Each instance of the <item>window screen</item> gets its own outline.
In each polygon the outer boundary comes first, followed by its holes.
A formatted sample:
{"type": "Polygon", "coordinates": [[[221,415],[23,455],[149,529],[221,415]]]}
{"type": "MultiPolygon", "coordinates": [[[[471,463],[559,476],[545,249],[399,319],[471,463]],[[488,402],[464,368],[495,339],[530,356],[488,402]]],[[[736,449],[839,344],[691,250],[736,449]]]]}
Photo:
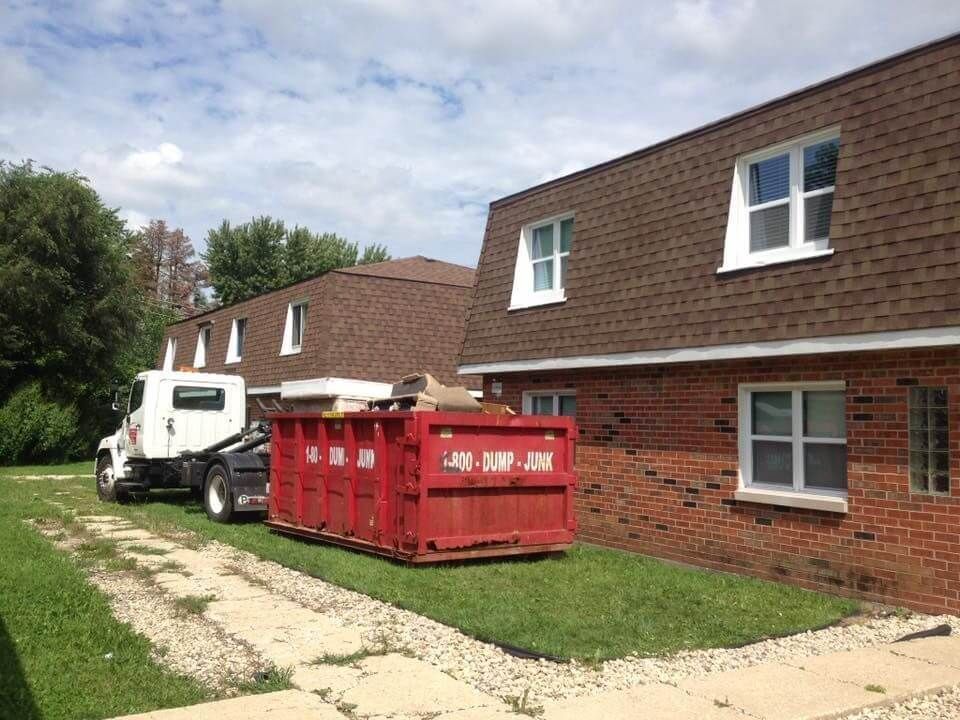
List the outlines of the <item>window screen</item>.
{"type": "Polygon", "coordinates": [[[225,408],[225,390],[221,388],[204,387],[176,386],[173,391],[173,409],[219,411],[225,408]]]}

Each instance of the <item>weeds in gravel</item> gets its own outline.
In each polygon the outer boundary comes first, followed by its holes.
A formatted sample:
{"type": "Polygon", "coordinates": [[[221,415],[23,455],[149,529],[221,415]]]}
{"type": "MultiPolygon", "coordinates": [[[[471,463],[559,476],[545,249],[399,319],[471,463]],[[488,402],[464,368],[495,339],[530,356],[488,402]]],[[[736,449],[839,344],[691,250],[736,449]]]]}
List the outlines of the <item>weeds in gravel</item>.
{"type": "Polygon", "coordinates": [[[143,544],[131,544],[126,546],[127,551],[135,554],[144,555],[167,555],[170,551],[166,549],[143,544]]]}
{"type": "Polygon", "coordinates": [[[875,693],[884,694],[886,693],[886,689],[883,686],[875,684],[869,684],[864,687],[866,691],[875,693]]]}
{"type": "Polygon", "coordinates": [[[732,703],[729,702],[729,698],[725,696],[724,700],[714,699],[714,705],[719,708],[728,708],[732,706],[732,703]]]}
{"type": "Polygon", "coordinates": [[[354,666],[364,659],[370,657],[386,655],[390,652],[389,648],[371,648],[365,647],[360,650],[350,653],[342,654],[330,653],[326,653],[314,659],[310,664],[319,665],[348,666],[354,666]]]}
{"type": "Polygon", "coordinates": [[[171,560],[167,560],[154,567],[157,573],[163,572],[172,573],[178,573],[187,575],[189,574],[181,563],[171,560]]]}
{"type": "Polygon", "coordinates": [[[201,615],[205,610],[211,601],[216,600],[216,596],[211,594],[201,596],[195,595],[188,595],[176,598],[174,603],[179,615],[201,615]]]}
{"type": "Polygon", "coordinates": [[[117,558],[117,548],[115,542],[100,538],[95,539],[87,539],[77,546],[76,552],[82,564],[88,565],[117,558]]]}
{"type": "Polygon", "coordinates": [[[336,709],[348,718],[352,720],[357,717],[355,711],[358,705],[354,703],[349,703],[341,702],[336,705],[336,709]]]}
{"type": "Polygon", "coordinates": [[[139,567],[135,559],[127,557],[117,556],[103,561],[103,568],[108,571],[113,572],[126,572],[137,571],[139,567]]]}
{"type": "Polygon", "coordinates": [[[544,710],[542,706],[537,706],[530,703],[529,698],[529,688],[526,688],[521,696],[505,696],[504,699],[511,707],[513,713],[535,717],[543,714],[544,710]]]}
{"type": "Polygon", "coordinates": [[[287,667],[280,668],[271,667],[263,671],[257,672],[252,680],[239,683],[235,686],[240,693],[247,694],[257,694],[266,693],[289,689],[292,687],[292,681],[293,667],[287,667]]]}
{"type": "Polygon", "coordinates": [[[325,688],[316,689],[311,692],[317,695],[325,702],[329,702],[330,697],[332,693],[332,688],[328,687],[323,687],[325,688]]]}

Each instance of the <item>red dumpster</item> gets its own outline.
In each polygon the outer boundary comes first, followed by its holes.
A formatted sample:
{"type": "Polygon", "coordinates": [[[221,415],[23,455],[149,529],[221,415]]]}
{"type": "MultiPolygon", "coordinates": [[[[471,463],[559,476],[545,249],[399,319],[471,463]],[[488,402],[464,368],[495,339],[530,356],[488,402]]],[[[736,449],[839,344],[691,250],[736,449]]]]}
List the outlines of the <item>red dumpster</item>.
{"type": "Polygon", "coordinates": [[[326,413],[279,413],[271,415],[272,425],[268,526],[278,531],[318,539],[419,563],[468,558],[550,552],[567,549],[573,541],[576,523],[573,510],[575,426],[571,418],[440,412],[330,412],[326,413]]]}

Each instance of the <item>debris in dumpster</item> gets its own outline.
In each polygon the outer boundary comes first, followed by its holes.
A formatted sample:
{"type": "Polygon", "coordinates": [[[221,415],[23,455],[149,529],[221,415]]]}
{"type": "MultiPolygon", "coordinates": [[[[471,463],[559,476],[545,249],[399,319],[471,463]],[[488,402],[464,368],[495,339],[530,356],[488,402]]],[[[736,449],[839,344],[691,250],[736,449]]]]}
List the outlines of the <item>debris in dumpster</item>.
{"type": "Polygon", "coordinates": [[[416,373],[401,378],[400,382],[393,385],[391,393],[389,397],[371,401],[371,409],[396,411],[403,410],[425,411],[482,412],[481,403],[471,396],[465,387],[448,387],[439,382],[435,377],[427,373],[416,373]]]}

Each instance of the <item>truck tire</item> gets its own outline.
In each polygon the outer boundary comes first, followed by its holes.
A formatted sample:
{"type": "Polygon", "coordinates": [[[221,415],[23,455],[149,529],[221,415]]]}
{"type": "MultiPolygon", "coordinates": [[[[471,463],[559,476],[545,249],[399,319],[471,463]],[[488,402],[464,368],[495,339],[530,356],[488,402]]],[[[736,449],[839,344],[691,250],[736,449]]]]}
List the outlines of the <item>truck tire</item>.
{"type": "Polygon", "coordinates": [[[126,493],[117,489],[116,478],[111,457],[109,453],[104,453],[98,458],[96,466],[96,475],[95,479],[96,483],[98,499],[102,502],[125,502],[128,498],[126,493]]]}
{"type": "Polygon", "coordinates": [[[203,501],[205,510],[209,518],[216,522],[226,523],[230,520],[233,511],[232,500],[232,494],[229,473],[223,465],[215,465],[208,473],[204,484],[203,501]]]}

